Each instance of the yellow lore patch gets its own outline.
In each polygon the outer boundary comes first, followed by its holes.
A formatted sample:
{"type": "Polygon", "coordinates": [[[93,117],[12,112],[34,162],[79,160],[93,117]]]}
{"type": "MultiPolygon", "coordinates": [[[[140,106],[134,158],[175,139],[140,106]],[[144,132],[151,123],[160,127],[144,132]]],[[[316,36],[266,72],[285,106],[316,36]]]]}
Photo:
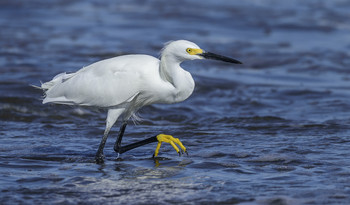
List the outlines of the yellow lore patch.
{"type": "Polygon", "coordinates": [[[203,52],[203,50],[201,49],[191,48],[187,48],[186,51],[188,53],[191,55],[193,55],[202,54],[203,52]]]}

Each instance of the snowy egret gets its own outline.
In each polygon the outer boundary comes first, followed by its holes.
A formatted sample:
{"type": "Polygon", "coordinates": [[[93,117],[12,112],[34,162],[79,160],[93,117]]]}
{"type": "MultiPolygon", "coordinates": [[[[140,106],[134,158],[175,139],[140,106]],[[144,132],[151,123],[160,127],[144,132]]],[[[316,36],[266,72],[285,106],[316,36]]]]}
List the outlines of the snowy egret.
{"type": "Polygon", "coordinates": [[[194,89],[195,84],[191,74],[183,69],[180,65],[184,60],[207,59],[214,59],[232,63],[240,64],[242,63],[234,59],[208,52],[201,49],[194,43],[184,40],[178,40],[167,43],[161,52],[160,60],[151,56],[138,54],[120,56],[100,61],[83,68],[74,73],[62,73],[57,75],[50,81],[42,84],[40,88],[44,90],[44,96],[43,103],[51,103],[71,105],[88,106],[100,108],[104,108],[108,110],[105,130],[95,158],[97,163],[103,162],[104,157],[103,150],[111,128],[120,117],[122,122],[114,149],[118,155],[134,148],[153,142],[159,142],[153,156],[157,156],[162,142],[170,143],[178,153],[187,151],[180,140],[169,135],[162,134],[125,146],[121,146],[121,142],[128,121],[138,110],[144,106],[156,103],[160,103],[169,104],[183,101],[191,95],[194,89]],[[176,145],[180,145],[180,150],[176,145]]]}

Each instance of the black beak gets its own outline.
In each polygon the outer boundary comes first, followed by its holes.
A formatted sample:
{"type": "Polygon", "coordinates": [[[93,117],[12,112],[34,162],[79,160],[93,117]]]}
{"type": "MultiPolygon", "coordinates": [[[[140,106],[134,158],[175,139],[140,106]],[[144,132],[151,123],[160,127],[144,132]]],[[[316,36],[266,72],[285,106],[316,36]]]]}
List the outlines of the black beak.
{"type": "Polygon", "coordinates": [[[243,63],[239,61],[232,58],[227,57],[220,55],[209,52],[205,52],[201,54],[197,54],[201,56],[202,56],[206,59],[210,59],[222,61],[232,63],[238,64],[242,64],[243,63]]]}

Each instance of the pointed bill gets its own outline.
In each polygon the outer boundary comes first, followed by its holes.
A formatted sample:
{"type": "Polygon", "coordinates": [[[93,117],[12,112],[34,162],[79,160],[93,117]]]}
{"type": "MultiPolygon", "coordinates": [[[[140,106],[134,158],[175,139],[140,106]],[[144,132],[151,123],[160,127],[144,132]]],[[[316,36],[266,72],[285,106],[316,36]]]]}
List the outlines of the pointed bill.
{"type": "Polygon", "coordinates": [[[232,63],[238,64],[242,64],[243,63],[239,61],[232,58],[227,57],[220,55],[209,52],[204,52],[200,54],[197,54],[205,58],[206,59],[210,59],[222,61],[232,63]]]}

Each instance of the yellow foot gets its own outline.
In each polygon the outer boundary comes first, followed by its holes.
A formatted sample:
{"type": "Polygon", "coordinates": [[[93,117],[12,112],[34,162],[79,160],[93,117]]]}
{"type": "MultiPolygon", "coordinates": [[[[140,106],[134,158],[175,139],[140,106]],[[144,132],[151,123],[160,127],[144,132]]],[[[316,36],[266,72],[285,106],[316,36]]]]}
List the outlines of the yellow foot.
{"type": "Polygon", "coordinates": [[[158,135],[157,136],[158,144],[156,148],[155,152],[153,156],[154,157],[158,156],[159,150],[161,146],[162,142],[170,143],[177,152],[180,156],[181,155],[180,150],[176,145],[177,143],[180,146],[182,154],[184,152],[188,155],[187,151],[186,149],[178,138],[175,138],[170,135],[160,134],[158,135]]]}

